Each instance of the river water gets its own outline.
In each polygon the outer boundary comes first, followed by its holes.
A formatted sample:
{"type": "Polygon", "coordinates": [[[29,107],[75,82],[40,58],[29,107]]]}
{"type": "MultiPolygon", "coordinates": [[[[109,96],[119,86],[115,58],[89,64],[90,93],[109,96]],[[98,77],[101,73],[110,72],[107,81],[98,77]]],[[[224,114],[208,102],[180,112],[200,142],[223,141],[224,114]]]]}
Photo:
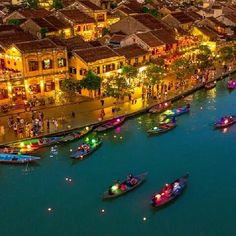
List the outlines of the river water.
{"type": "MultiPolygon", "coordinates": [[[[219,130],[213,130],[213,122],[225,114],[236,113],[236,91],[230,92],[225,88],[225,82],[219,82],[216,89],[208,91],[199,91],[185,99],[192,104],[191,112],[177,118],[178,126],[172,131],[161,136],[149,137],[145,131],[157,122],[158,116],[147,114],[128,120],[121,128],[102,134],[103,146],[84,161],[73,161],[69,158],[70,150],[78,146],[81,140],[52,148],[45,148],[36,154],[42,157],[38,165],[22,166],[16,166],[0,165],[0,236],[47,236],[102,235],[106,236],[130,235],[201,236],[236,235],[236,228],[235,219],[236,205],[234,201],[236,197],[235,181],[236,177],[236,124],[223,132],[219,130]],[[152,194],[160,190],[164,184],[183,175],[188,172],[190,174],[188,187],[184,193],[173,203],[159,210],[153,210],[149,204],[152,194]],[[140,187],[126,195],[111,201],[102,201],[101,196],[108,186],[118,179],[125,179],[128,173],[138,174],[144,172],[148,172],[147,181],[140,187]]],[[[179,101],[180,104],[187,101],[179,101]]]]}

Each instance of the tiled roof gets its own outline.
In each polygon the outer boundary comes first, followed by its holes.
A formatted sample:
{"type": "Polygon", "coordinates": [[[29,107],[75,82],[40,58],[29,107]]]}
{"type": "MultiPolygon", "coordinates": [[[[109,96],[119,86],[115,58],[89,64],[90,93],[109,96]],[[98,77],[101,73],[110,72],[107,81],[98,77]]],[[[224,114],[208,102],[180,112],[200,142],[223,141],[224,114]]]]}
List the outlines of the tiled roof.
{"type": "Polygon", "coordinates": [[[234,23],[236,23],[236,15],[232,14],[228,14],[223,17],[227,18],[234,23]]]}
{"type": "Polygon", "coordinates": [[[83,40],[80,36],[75,36],[75,37],[64,40],[64,42],[69,51],[80,49],[88,48],[92,46],[87,42],[83,40]]]}
{"type": "Polygon", "coordinates": [[[21,32],[23,31],[19,26],[11,25],[0,25],[0,35],[11,32],[21,32]]]}
{"type": "Polygon", "coordinates": [[[89,62],[93,62],[104,59],[108,58],[115,57],[119,56],[115,51],[110,48],[106,46],[100,46],[102,47],[91,48],[76,50],[73,52],[76,54],[80,57],[86,62],[89,63],[89,62]]]}
{"type": "Polygon", "coordinates": [[[145,43],[150,47],[157,47],[162,46],[165,44],[159,40],[155,35],[150,32],[145,32],[147,33],[140,33],[136,34],[137,36],[138,37],[145,43]]]}
{"type": "Polygon", "coordinates": [[[59,46],[54,43],[49,39],[42,39],[40,40],[30,41],[18,43],[15,43],[16,47],[22,52],[26,53],[27,52],[33,52],[43,50],[53,49],[57,49],[58,47],[59,46]]]}
{"type": "Polygon", "coordinates": [[[161,21],[156,19],[156,18],[149,14],[143,13],[141,14],[132,14],[131,16],[139,22],[151,30],[164,28],[168,28],[167,27],[165,23],[161,21]]]}
{"type": "Polygon", "coordinates": [[[68,27],[69,27],[69,25],[63,22],[59,19],[54,16],[46,16],[48,17],[43,18],[57,29],[60,30],[60,29],[64,29],[68,27]]]}
{"type": "Polygon", "coordinates": [[[61,10],[60,12],[67,18],[72,21],[76,23],[95,23],[95,20],[91,17],[76,9],[71,9],[73,10],[61,10]]]}
{"type": "Polygon", "coordinates": [[[210,38],[210,40],[217,40],[218,36],[218,34],[216,32],[209,28],[205,26],[197,26],[198,29],[204,34],[210,38]]]}
{"type": "Polygon", "coordinates": [[[87,7],[88,8],[89,8],[94,11],[100,10],[104,10],[103,9],[91,2],[87,0],[81,0],[80,3],[87,7]]]}
{"type": "Polygon", "coordinates": [[[163,29],[158,29],[160,30],[155,30],[151,32],[159,39],[159,40],[165,44],[173,44],[177,42],[175,39],[175,36],[173,35],[169,32],[163,29]]]}
{"type": "Polygon", "coordinates": [[[50,12],[44,9],[19,9],[21,10],[17,10],[17,12],[24,16],[26,18],[32,18],[45,17],[49,15],[50,13],[50,12]]]}
{"type": "Polygon", "coordinates": [[[183,12],[175,12],[170,14],[182,24],[189,23],[193,22],[193,19],[189,16],[183,12]]]}
{"type": "Polygon", "coordinates": [[[119,43],[127,36],[125,35],[121,34],[123,35],[117,34],[113,34],[111,37],[110,42],[119,42],[119,43]]]}
{"type": "Polygon", "coordinates": [[[208,17],[207,19],[213,23],[217,26],[219,26],[223,28],[228,27],[226,25],[215,18],[213,17],[208,17]]]}
{"type": "Polygon", "coordinates": [[[13,32],[12,34],[12,32],[7,34],[1,35],[0,36],[0,45],[4,48],[6,48],[10,46],[11,44],[21,42],[27,41],[34,40],[33,36],[27,33],[23,32],[19,32],[15,33],[13,32]]]}
{"type": "Polygon", "coordinates": [[[203,17],[199,14],[193,11],[189,11],[185,13],[189,16],[194,20],[201,20],[202,18],[203,17]]]}
{"type": "Polygon", "coordinates": [[[31,20],[33,21],[41,28],[47,28],[48,32],[53,32],[57,30],[53,25],[48,22],[43,18],[35,18],[31,20]]]}
{"type": "Polygon", "coordinates": [[[132,58],[146,55],[148,52],[143,49],[136,44],[132,44],[134,45],[131,45],[124,47],[116,49],[113,50],[116,51],[119,55],[124,56],[128,59],[132,58]]]}

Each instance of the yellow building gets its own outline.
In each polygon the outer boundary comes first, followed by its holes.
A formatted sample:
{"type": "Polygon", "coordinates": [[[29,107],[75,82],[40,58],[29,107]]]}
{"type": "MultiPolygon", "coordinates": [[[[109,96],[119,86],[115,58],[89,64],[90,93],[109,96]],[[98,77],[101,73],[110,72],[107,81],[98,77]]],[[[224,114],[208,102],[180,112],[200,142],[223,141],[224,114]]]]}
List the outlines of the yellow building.
{"type": "Polygon", "coordinates": [[[192,35],[198,37],[198,40],[203,44],[208,45],[211,50],[214,51],[215,51],[216,47],[216,44],[218,37],[217,33],[216,33],[212,30],[209,28],[205,26],[194,26],[192,29],[192,35]]]}
{"type": "Polygon", "coordinates": [[[63,10],[59,11],[56,13],[58,18],[63,21],[71,25],[73,32],[74,35],[78,35],[82,36],[84,40],[88,41],[93,40],[96,38],[96,22],[93,18],[89,16],[77,9],[72,9],[74,10],[63,10]]]}
{"type": "Polygon", "coordinates": [[[36,96],[37,98],[50,96],[54,97],[56,93],[60,88],[60,81],[67,78],[68,70],[68,66],[67,51],[65,47],[56,44],[52,41],[48,39],[30,41],[12,44],[5,52],[4,56],[5,72],[5,81],[7,82],[8,98],[16,103],[20,103],[24,100],[32,98],[36,96]]]}
{"type": "Polygon", "coordinates": [[[118,73],[119,69],[125,64],[125,57],[118,54],[113,50],[110,48],[106,46],[102,46],[98,47],[92,47],[84,49],[74,50],[72,54],[72,56],[69,60],[70,67],[69,68],[70,76],[79,80],[83,79],[83,78],[88,70],[91,70],[97,74],[102,78],[104,79],[108,78],[117,73],[118,73]]]}

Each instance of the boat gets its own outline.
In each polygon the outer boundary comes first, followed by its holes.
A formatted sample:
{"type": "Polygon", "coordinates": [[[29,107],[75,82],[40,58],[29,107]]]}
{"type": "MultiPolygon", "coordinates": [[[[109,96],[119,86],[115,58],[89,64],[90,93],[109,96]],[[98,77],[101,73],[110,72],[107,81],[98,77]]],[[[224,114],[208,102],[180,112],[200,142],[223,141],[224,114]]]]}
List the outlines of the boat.
{"type": "Polygon", "coordinates": [[[232,80],[229,80],[227,83],[227,87],[228,89],[232,89],[236,88],[236,81],[232,80]]]}
{"type": "Polygon", "coordinates": [[[212,83],[208,83],[203,87],[207,90],[210,90],[216,87],[216,82],[210,82],[212,83]]]}
{"type": "Polygon", "coordinates": [[[14,143],[9,146],[13,147],[20,148],[20,152],[28,153],[29,152],[35,151],[40,148],[52,145],[56,143],[58,143],[61,138],[62,137],[45,137],[41,138],[38,138],[27,140],[22,141],[14,143]]]}
{"type": "Polygon", "coordinates": [[[162,191],[155,194],[152,199],[151,204],[153,207],[157,208],[162,206],[174,200],[183,193],[184,189],[187,187],[187,183],[189,175],[187,174],[169,184],[166,184],[166,185],[162,191]]]}
{"type": "Polygon", "coordinates": [[[81,138],[90,132],[93,128],[92,126],[88,127],[85,127],[85,128],[81,130],[77,130],[63,136],[59,141],[61,143],[63,143],[73,141],[77,139],[80,139],[81,138]]]}
{"type": "Polygon", "coordinates": [[[230,126],[234,124],[235,122],[236,124],[236,116],[232,115],[230,115],[222,117],[219,121],[215,122],[214,127],[217,128],[225,128],[230,126]]]}
{"type": "Polygon", "coordinates": [[[150,135],[159,135],[163,133],[165,133],[173,129],[177,126],[176,123],[175,123],[169,122],[171,123],[167,123],[159,126],[156,126],[148,130],[147,133],[150,135]]]}
{"type": "Polygon", "coordinates": [[[20,152],[20,148],[17,148],[4,145],[1,145],[0,148],[0,153],[13,154],[21,153],[20,152]]]}
{"type": "Polygon", "coordinates": [[[191,106],[187,105],[186,106],[175,109],[173,109],[174,115],[176,116],[180,116],[180,115],[188,113],[190,111],[190,107],[191,106]]]}
{"type": "Polygon", "coordinates": [[[31,156],[18,154],[5,154],[1,153],[0,156],[0,163],[13,164],[22,164],[34,162],[41,159],[40,158],[40,157],[31,156]]]}
{"type": "Polygon", "coordinates": [[[91,140],[87,140],[85,143],[81,144],[75,152],[71,154],[71,158],[76,159],[82,160],[89,155],[99,148],[101,146],[102,142],[100,139],[92,138],[91,140]]]}
{"type": "Polygon", "coordinates": [[[124,122],[125,118],[124,116],[122,117],[118,117],[108,121],[105,123],[99,126],[94,130],[98,132],[106,131],[106,130],[114,128],[120,125],[124,122]]]}
{"type": "Polygon", "coordinates": [[[149,109],[149,112],[152,113],[159,113],[164,111],[168,108],[172,106],[172,104],[169,100],[169,102],[161,103],[157,105],[156,105],[149,109]]]}
{"type": "Polygon", "coordinates": [[[147,174],[148,173],[145,173],[132,177],[130,181],[125,180],[120,184],[118,183],[110,187],[109,190],[104,193],[102,198],[105,199],[109,199],[116,198],[125,194],[133,190],[139,186],[145,181],[147,174]],[[132,184],[131,182],[132,180],[136,181],[136,182],[132,184]]]}

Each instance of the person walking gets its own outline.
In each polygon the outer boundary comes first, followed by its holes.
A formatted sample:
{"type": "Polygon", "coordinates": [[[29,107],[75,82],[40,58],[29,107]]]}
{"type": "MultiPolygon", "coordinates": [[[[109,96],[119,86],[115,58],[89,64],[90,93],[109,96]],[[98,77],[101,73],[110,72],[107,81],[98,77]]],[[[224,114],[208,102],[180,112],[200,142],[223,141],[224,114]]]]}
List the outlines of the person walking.
{"type": "Polygon", "coordinates": [[[101,103],[102,108],[104,105],[104,99],[101,99],[100,101],[101,103]]]}

